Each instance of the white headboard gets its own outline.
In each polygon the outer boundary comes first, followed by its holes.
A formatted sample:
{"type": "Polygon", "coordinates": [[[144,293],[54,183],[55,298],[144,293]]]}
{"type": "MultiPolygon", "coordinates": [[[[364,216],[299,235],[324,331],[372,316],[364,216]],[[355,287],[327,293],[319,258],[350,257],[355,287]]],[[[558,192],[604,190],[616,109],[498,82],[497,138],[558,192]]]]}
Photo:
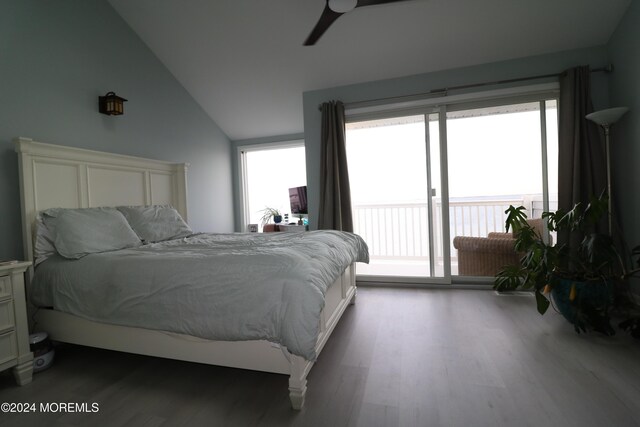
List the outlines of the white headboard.
{"type": "Polygon", "coordinates": [[[20,137],[14,140],[19,159],[20,186],[24,251],[29,261],[33,261],[33,226],[38,212],[53,207],[74,208],[133,205],[172,204],[187,222],[186,175],[188,164],[173,163],[43,143],[20,137]]]}

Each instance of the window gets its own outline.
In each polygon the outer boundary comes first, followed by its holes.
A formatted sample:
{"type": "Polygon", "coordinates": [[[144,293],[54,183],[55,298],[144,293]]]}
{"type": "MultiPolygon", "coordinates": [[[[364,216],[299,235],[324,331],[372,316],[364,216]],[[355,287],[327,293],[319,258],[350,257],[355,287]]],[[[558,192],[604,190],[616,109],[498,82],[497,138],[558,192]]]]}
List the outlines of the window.
{"type": "Polygon", "coordinates": [[[260,220],[263,215],[261,211],[267,207],[277,209],[284,215],[287,214],[292,222],[289,194],[289,188],[298,187],[306,185],[306,166],[304,145],[302,141],[291,143],[264,144],[238,147],[242,213],[241,230],[246,231],[249,224],[259,224],[259,230],[263,229],[260,220]]]}

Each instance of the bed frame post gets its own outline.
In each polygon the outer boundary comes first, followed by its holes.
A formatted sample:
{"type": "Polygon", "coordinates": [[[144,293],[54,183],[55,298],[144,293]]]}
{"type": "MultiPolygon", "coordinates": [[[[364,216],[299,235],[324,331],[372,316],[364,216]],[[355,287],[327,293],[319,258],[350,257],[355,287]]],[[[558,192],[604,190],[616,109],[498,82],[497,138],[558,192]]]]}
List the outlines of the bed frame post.
{"type": "Polygon", "coordinates": [[[351,298],[348,305],[355,305],[356,301],[357,292],[356,283],[356,264],[354,263],[348,267],[343,276],[343,298],[347,298],[347,291],[350,287],[354,288],[353,296],[351,298]]]}
{"type": "Polygon", "coordinates": [[[301,410],[304,404],[307,387],[307,382],[306,377],[313,362],[309,362],[302,357],[291,355],[291,371],[289,379],[289,394],[292,408],[296,410],[301,410]]]}

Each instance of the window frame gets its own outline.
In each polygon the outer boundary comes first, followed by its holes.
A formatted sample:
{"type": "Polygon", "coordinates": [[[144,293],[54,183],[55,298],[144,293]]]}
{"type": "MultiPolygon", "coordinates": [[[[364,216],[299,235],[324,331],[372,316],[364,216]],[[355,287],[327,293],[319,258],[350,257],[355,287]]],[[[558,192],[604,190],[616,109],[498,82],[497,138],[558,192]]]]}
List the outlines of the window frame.
{"type": "MultiPolygon", "coordinates": [[[[296,139],[296,140],[240,145],[236,147],[236,155],[238,167],[239,198],[240,216],[240,232],[246,232],[249,222],[248,199],[247,167],[246,160],[246,153],[251,152],[273,150],[292,148],[306,147],[303,139],[296,139]]],[[[306,171],[306,163],[305,168],[306,171]]]]}

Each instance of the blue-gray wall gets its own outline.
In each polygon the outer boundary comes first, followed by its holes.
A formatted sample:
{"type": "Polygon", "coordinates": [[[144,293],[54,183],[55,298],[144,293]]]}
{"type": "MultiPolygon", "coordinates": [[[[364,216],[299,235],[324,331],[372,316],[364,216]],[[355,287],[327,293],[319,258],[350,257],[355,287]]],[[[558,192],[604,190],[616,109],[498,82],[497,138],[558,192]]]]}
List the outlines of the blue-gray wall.
{"type": "Polygon", "coordinates": [[[188,198],[189,220],[194,229],[212,231],[233,231],[233,206],[231,160],[231,145],[229,140],[105,0],[3,0],[0,4],[0,259],[22,258],[22,247],[17,158],[11,140],[19,135],[39,141],[170,161],[189,162],[188,181],[188,198]],[[125,105],[125,115],[118,117],[110,117],[97,113],[97,98],[111,90],[129,100],[125,105]]]}
{"type": "Polygon", "coordinates": [[[639,166],[640,162],[640,0],[634,0],[617,28],[608,45],[611,60],[615,67],[610,86],[611,94],[611,107],[624,106],[629,107],[630,111],[612,128],[612,139],[611,150],[612,154],[613,192],[622,221],[623,228],[627,242],[630,246],[640,245],[640,170],[639,166]]]}
{"type": "MultiPolygon", "coordinates": [[[[591,65],[594,69],[608,65],[608,50],[603,46],[507,61],[423,74],[401,78],[365,83],[308,92],[303,93],[304,113],[304,136],[306,149],[308,194],[310,214],[310,228],[317,228],[317,214],[319,207],[321,114],[317,105],[330,100],[338,100],[349,103],[423,93],[442,88],[475,83],[557,73],[569,68],[580,65],[591,65]]],[[[596,108],[603,108],[609,104],[608,81],[612,76],[602,73],[593,73],[592,78],[593,97],[596,108]]]]}
{"type": "MultiPolygon", "coordinates": [[[[638,193],[640,186],[640,27],[640,0],[633,0],[629,8],[609,42],[608,47],[610,58],[615,67],[610,84],[611,98],[610,107],[625,106],[631,109],[611,130],[611,140],[613,195],[620,219],[625,240],[631,248],[640,244],[640,197],[638,193]]],[[[640,294],[640,278],[633,281],[633,289],[636,294],[640,294]]]]}

